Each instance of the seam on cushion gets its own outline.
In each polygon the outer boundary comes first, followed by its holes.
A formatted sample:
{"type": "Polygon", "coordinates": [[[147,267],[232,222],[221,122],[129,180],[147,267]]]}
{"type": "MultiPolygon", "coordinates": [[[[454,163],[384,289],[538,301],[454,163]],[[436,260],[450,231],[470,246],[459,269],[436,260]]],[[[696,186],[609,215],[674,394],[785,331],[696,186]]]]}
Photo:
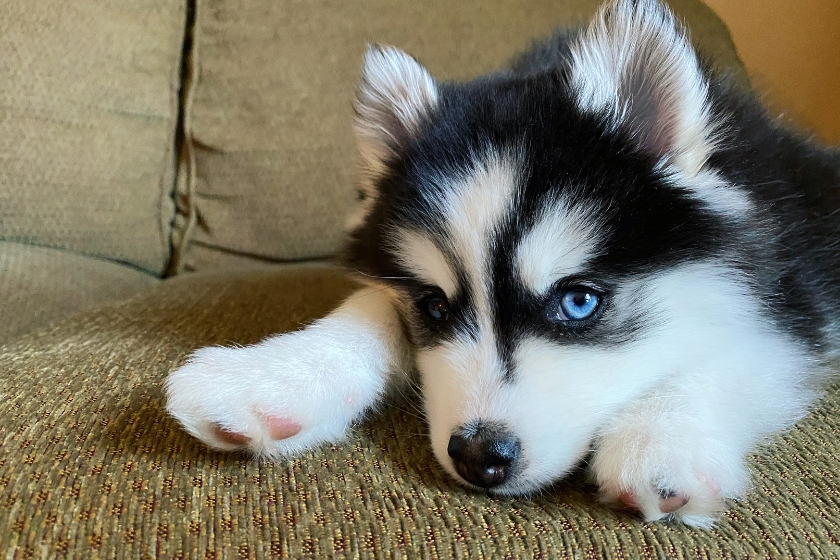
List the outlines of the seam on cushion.
{"type": "Polygon", "coordinates": [[[177,210],[175,206],[174,197],[178,172],[178,159],[177,154],[179,150],[178,132],[180,127],[180,122],[182,75],[182,69],[184,54],[184,45],[187,32],[188,10],[185,4],[181,13],[184,19],[181,23],[179,55],[170,69],[169,84],[169,113],[170,125],[169,132],[171,140],[165,151],[161,164],[163,171],[159,179],[158,190],[159,194],[157,202],[158,228],[161,256],[159,267],[156,271],[160,277],[164,274],[171,258],[172,252],[172,235],[173,223],[177,210]],[[173,113],[175,118],[171,119],[173,113]]]}
{"type": "MultiPolygon", "coordinates": [[[[75,126],[80,128],[86,126],[86,123],[80,123],[71,119],[61,118],[58,116],[45,115],[54,109],[42,104],[25,100],[31,104],[25,107],[22,105],[14,105],[7,103],[0,103],[0,108],[9,111],[13,111],[46,121],[67,125],[75,126]],[[44,109],[44,114],[32,113],[36,109],[44,109]]],[[[97,111],[108,114],[133,117],[140,119],[168,120],[171,115],[160,115],[152,113],[146,113],[126,110],[89,103],[84,103],[72,100],[67,100],[66,103],[84,110],[93,111],[97,111]]]]}
{"type": "Polygon", "coordinates": [[[34,243],[29,243],[7,239],[2,239],[0,242],[0,251],[5,246],[15,246],[49,250],[90,260],[109,264],[126,268],[158,280],[161,278],[158,275],[150,272],[150,270],[130,261],[113,258],[95,254],[80,252],[63,247],[34,243]]]}
{"type": "Polygon", "coordinates": [[[198,240],[191,240],[191,246],[200,247],[211,249],[215,252],[240,257],[244,257],[255,261],[278,264],[297,264],[313,262],[327,262],[343,269],[345,268],[340,263],[340,257],[334,253],[296,258],[280,258],[249,251],[240,250],[216,245],[198,240]]]}
{"type": "Polygon", "coordinates": [[[163,276],[168,277],[176,275],[182,269],[182,258],[197,222],[197,210],[195,197],[196,167],[191,125],[192,106],[199,76],[197,29],[197,0],[186,0],[185,29],[180,69],[181,86],[179,100],[178,127],[176,131],[175,145],[176,169],[172,191],[176,210],[170,225],[170,236],[171,254],[163,276]],[[180,185],[184,185],[185,193],[179,190],[180,185]]]}

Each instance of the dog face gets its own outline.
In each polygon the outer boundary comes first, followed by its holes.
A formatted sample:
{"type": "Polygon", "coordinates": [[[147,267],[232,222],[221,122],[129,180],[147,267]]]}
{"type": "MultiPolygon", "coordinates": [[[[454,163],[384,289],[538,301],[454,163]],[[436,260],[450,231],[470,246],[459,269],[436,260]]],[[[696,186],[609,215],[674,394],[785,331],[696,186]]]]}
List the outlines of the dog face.
{"type": "Polygon", "coordinates": [[[506,495],[529,492],[569,472],[590,449],[600,429],[615,412],[638,399],[679,370],[699,360],[729,359],[730,337],[744,337],[743,323],[760,315],[759,306],[736,270],[725,264],[751,202],[734,187],[725,184],[707,163],[714,148],[715,131],[706,82],[692,49],[669,12],[652,0],[621,0],[602,10],[583,33],[553,40],[542,53],[504,73],[464,84],[439,84],[413,59],[394,48],[370,48],[357,101],[357,134],[366,174],[362,213],[354,227],[347,258],[351,266],[392,290],[416,354],[434,452],[443,466],[460,481],[506,495]]]}

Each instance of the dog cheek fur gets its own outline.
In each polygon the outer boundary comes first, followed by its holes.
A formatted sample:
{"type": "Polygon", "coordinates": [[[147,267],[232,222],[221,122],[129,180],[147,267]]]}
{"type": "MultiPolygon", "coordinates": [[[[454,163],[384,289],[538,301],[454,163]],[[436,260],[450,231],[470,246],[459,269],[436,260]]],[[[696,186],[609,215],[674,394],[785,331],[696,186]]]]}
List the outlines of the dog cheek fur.
{"type": "Polygon", "coordinates": [[[628,282],[614,298],[615,320],[639,312],[638,305],[650,308],[641,331],[631,340],[618,346],[573,348],[538,338],[525,338],[518,344],[514,361],[517,372],[506,382],[493,345],[466,339],[423,350],[418,355],[434,453],[447,470],[455,475],[446,452],[448,438],[457,426],[476,420],[503,422],[522,442],[524,467],[517,479],[498,489],[498,493],[527,493],[568,473],[594,444],[606,491],[676,479],[668,469],[697,470],[725,496],[740,496],[748,484],[742,460],[758,437],[785,428],[802,416],[817,395],[812,386],[816,364],[804,346],[777,330],[763,313],[760,302],[739,272],[716,263],[695,263],[628,282]],[[634,434],[664,441],[642,460],[628,461],[634,454],[633,446],[643,445],[634,434]]]}
{"type": "Polygon", "coordinates": [[[813,386],[819,366],[806,347],[781,331],[768,320],[760,302],[738,272],[718,264],[696,263],[646,281],[662,309],[659,320],[646,328],[653,335],[629,346],[620,375],[642,379],[656,379],[652,387],[628,402],[597,431],[595,462],[602,488],[613,484],[615,491],[677,479],[673,471],[678,470],[706,478],[724,497],[742,496],[748,482],[743,460],[756,441],[768,434],[785,428],[803,416],[818,394],[813,386]],[[623,449],[607,449],[609,444],[623,449]],[[646,453],[637,453],[644,446],[646,453]]]}

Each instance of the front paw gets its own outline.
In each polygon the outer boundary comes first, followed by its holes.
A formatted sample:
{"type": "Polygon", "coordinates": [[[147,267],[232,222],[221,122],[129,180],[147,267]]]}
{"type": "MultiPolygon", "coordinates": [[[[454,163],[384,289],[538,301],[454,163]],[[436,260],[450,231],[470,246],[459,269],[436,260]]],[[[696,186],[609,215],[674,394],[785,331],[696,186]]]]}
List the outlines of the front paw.
{"type": "Polygon", "coordinates": [[[620,509],[638,510],[646,521],[678,521],[691,526],[710,528],[725,509],[725,498],[738,496],[748,476],[739,457],[734,457],[728,465],[719,463],[721,456],[708,457],[714,446],[706,446],[701,440],[675,439],[654,432],[648,433],[637,430],[618,430],[601,438],[591,462],[591,472],[598,486],[602,501],[620,509]]]}
{"type": "Polygon", "coordinates": [[[272,458],[293,456],[327,441],[339,440],[363,411],[366,399],[376,392],[375,381],[360,375],[347,377],[346,371],[364,366],[354,362],[354,358],[310,332],[302,331],[272,338],[253,346],[241,348],[208,347],[195,352],[186,364],[172,373],[166,383],[167,410],[190,433],[211,447],[222,450],[249,450],[256,454],[272,458]]]}

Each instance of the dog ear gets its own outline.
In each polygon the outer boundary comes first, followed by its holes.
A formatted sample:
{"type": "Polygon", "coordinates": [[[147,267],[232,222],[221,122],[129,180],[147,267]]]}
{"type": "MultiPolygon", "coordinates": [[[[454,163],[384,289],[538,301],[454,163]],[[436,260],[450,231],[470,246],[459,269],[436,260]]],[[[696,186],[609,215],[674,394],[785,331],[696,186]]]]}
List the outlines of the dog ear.
{"type": "Polygon", "coordinates": [[[601,9],[590,25],[578,38],[571,52],[571,81],[580,109],[602,116],[611,127],[627,129],[640,147],[658,158],[663,167],[677,170],[690,176],[696,175],[703,167],[713,147],[714,126],[711,122],[707,84],[692,46],[671,12],[657,0],[617,0],[601,9]]]}
{"type": "Polygon", "coordinates": [[[438,95],[437,85],[427,70],[409,55],[394,47],[370,45],[365,55],[362,77],[355,104],[356,117],[355,131],[363,162],[370,171],[376,172],[387,158],[405,144],[417,131],[424,117],[437,105],[438,95]]]}

